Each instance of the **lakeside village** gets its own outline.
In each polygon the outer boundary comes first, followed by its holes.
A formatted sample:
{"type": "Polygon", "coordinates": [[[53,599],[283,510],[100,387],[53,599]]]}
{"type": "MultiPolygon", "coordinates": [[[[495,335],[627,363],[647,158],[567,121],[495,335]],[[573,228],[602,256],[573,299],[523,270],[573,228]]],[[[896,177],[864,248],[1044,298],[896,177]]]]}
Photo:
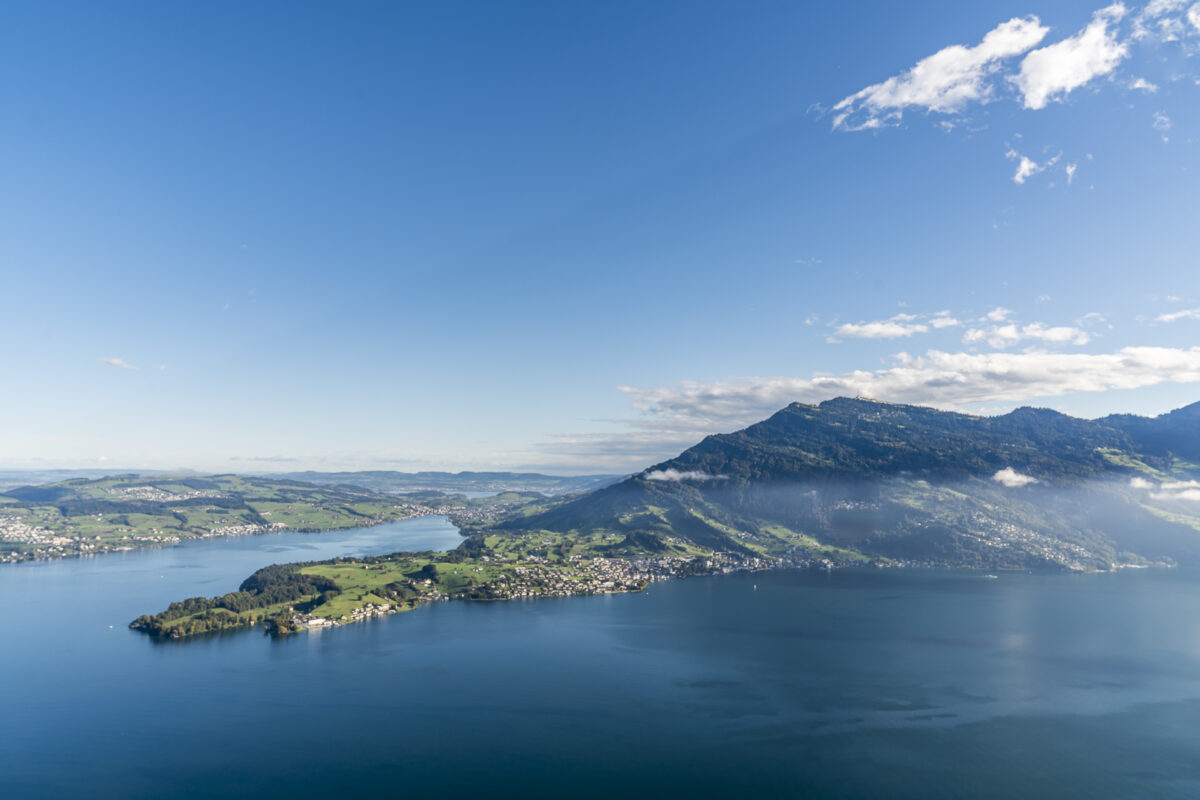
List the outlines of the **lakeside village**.
{"type": "MultiPolygon", "coordinates": [[[[61,531],[40,525],[32,525],[20,516],[0,514],[0,564],[94,555],[174,544],[187,540],[287,532],[291,531],[322,532],[333,528],[273,522],[222,525],[209,528],[188,530],[171,527],[134,527],[126,523],[127,515],[122,513],[96,513],[87,515],[88,527],[101,529],[100,534],[73,534],[68,531],[80,524],[81,517],[64,517],[61,531]],[[7,549],[4,544],[21,546],[7,549]]],[[[356,518],[352,527],[367,527],[419,517],[446,516],[459,528],[467,524],[484,524],[494,521],[502,512],[503,506],[454,502],[452,496],[442,503],[417,502],[398,494],[390,515],[378,518],[356,518]]],[[[170,493],[151,487],[127,487],[108,491],[122,499],[163,504],[163,515],[196,509],[171,508],[166,504],[183,500],[225,497],[221,492],[204,492],[170,493]]],[[[270,518],[271,512],[265,511],[261,516],[270,518]]]]}
{"type": "MultiPolygon", "coordinates": [[[[807,549],[797,548],[782,556],[770,557],[717,553],[706,556],[656,556],[636,558],[610,558],[573,556],[565,561],[551,564],[536,556],[530,556],[498,579],[475,585],[464,591],[445,592],[431,579],[415,582],[417,596],[406,601],[391,603],[368,603],[336,618],[303,613],[293,613],[290,632],[334,627],[409,610],[425,602],[458,600],[479,601],[556,598],[575,596],[641,592],[654,582],[699,576],[712,576],[741,572],[755,572],[784,568],[813,568],[827,571],[861,562],[841,561],[814,554],[807,549]]],[[[381,568],[370,563],[347,560],[343,564],[361,564],[363,569],[381,568]]],[[[486,567],[476,566],[474,572],[483,572],[486,567]]],[[[482,556],[481,561],[490,561],[489,556],[482,556]]]]}
{"type": "MultiPolygon", "coordinates": [[[[24,545],[26,549],[0,552],[0,564],[78,556],[90,556],[104,553],[127,551],[149,546],[176,544],[184,540],[290,531],[289,526],[277,523],[234,525],[213,528],[206,532],[185,536],[150,527],[147,533],[139,533],[130,527],[114,538],[105,538],[99,535],[87,536],[62,534],[47,528],[31,526],[14,517],[0,515],[0,543],[14,543],[24,545]]],[[[95,515],[96,521],[102,521],[103,515],[95,515]]],[[[114,533],[120,533],[121,529],[114,529],[114,533]]]]}
{"type": "MultiPolygon", "coordinates": [[[[327,529],[273,522],[222,525],[196,531],[153,526],[140,528],[119,522],[127,516],[120,513],[97,513],[87,515],[87,524],[93,528],[105,526],[98,535],[68,533],[70,528],[79,525],[79,517],[64,518],[62,531],[39,525],[32,525],[20,516],[0,514],[0,564],[128,551],[140,548],[176,544],[187,540],[327,529]]],[[[397,513],[384,518],[355,520],[355,527],[367,527],[415,517],[449,515],[456,519],[486,521],[489,517],[488,510],[452,504],[433,506],[411,502],[400,502],[393,508],[397,513]]],[[[165,502],[150,491],[127,491],[127,497],[150,502],[165,502]]],[[[202,493],[191,493],[197,497],[218,496],[202,493]]],[[[164,515],[177,509],[164,508],[164,515]]],[[[170,500],[178,502],[179,496],[169,496],[170,500]]]]}

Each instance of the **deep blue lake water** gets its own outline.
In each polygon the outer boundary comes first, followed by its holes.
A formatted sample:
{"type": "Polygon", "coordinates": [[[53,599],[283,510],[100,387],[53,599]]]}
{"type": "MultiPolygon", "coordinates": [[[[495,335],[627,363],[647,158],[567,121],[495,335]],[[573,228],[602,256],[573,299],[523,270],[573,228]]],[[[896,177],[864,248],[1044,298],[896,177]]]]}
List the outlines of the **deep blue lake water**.
{"type": "Polygon", "coordinates": [[[1091,798],[1200,797],[1200,574],[1171,570],[1084,576],[1003,575],[995,581],[970,573],[901,571],[772,572],[655,584],[645,594],[485,604],[443,603],[368,623],[273,640],[256,631],[159,644],[124,627],[133,617],[184,596],[232,591],[251,571],[268,563],[453,546],[458,534],[443,518],[425,518],[353,532],[279,535],[203,541],[165,549],[0,568],[0,797],[333,797],[365,794],[512,797],[688,796],[693,797],[1091,798]]]}

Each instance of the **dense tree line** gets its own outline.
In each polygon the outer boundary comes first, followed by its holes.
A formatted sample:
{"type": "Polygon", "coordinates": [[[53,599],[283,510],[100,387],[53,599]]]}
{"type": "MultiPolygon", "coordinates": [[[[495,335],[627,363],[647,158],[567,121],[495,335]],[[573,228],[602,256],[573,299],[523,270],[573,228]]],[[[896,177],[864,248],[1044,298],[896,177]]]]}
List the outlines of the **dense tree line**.
{"type": "Polygon", "coordinates": [[[270,629],[285,631],[290,627],[290,615],[252,615],[247,612],[283,603],[295,603],[314,598],[317,603],[326,602],[340,593],[340,587],[328,578],[300,573],[301,564],[271,565],[257,571],[243,582],[237,591],[213,598],[195,597],[171,603],[166,610],[155,615],[141,615],[129,626],[159,637],[177,637],[242,626],[262,620],[270,629]]]}

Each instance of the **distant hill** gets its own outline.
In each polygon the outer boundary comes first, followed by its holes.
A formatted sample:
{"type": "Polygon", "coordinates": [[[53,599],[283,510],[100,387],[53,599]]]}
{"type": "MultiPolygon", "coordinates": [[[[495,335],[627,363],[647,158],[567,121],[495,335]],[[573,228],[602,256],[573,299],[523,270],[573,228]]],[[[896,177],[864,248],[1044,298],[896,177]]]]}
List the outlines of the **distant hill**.
{"type": "Polygon", "coordinates": [[[159,474],[149,470],[115,469],[58,469],[36,470],[0,470],[0,493],[11,488],[65,481],[78,478],[97,479],[114,474],[159,474]]]}
{"type": "Polygon", "coordinates": [[[325,472],[305,471],[288,473],[273,473],[268,477],[296,480],[322,485],[353,485],[381,492],[400,492],[426,490],[439,490],[449,492],[481,492],[496,491],[537,492],[548,495],[556,495],[595,490],[615,483],[625,476],[619,475],[553,476],[536,473],[494,472],[449,472],[425,471],[412,473],[393,471],[367,471],[325,472]]]}
{"type": "Polygon", "coordinates": [[[315,485],[298,481],[229,475],[202,476],[164,476],[125,474],[94,479],[78,478],[49,484],[9,488],[0,494],[0,562],[87,554],[173,543],[194,538],[247,534],[281,530],[319,531],[360,527],[430,512],[421,499],[402,498],[356,487],[315,485]]]}
{"type": "Polygon", "coordinates": [[[1082,569],[1151,563],[1200,563],[1200,448],[1200,403],[1153,419],[1120,415],[1090,422],[1045,409],[1023,408],[1002,416],[983,417],[841,397],[816,406],[793,404],[765,420],[735,433],[710,436],[678,456],[620,482],[531,517],[505,523],[509,529],[625,533],[631,546],[653,549],[647,542],[683,539],[713,549],[766,553],[811,542],[893,560],[999,569],[1040,567],[1082,569]]]}

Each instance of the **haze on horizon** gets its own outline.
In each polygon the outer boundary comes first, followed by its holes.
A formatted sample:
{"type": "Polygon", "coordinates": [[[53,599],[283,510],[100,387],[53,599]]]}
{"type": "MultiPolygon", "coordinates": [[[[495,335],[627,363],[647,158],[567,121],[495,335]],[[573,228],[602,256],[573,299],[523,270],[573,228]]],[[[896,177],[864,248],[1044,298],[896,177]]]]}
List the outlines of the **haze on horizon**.
{"type": "Polygon", "coordinates": [[[6,4],[0,11],[1,253],[7,301],[1,325],[9,347],[0,402],[0,469],[126,467],[238,472],[357,469],[513,469],[580,473],[633,472],[677,453],[708,433],[739,429],[788,404],[852,395],[988,414],[1034,404],[1089,418],[1119,411],[1155,415],[1200,399],[1197,154],[1200,135],[1200,2],[1014,4],[883,3],[871,12],[776,3],[440,4],[6,4]]]}

